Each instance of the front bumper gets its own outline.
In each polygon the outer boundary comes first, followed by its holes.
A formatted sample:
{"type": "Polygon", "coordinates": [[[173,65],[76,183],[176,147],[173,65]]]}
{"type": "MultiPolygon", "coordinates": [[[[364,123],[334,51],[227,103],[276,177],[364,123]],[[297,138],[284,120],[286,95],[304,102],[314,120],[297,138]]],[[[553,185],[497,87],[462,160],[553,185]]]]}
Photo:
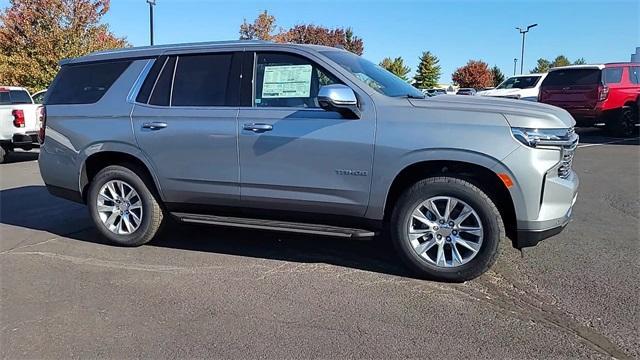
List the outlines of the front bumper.
{"type": "Polygon", "coordinates": [[[542,222],[537,222],[534,224],[529,224],[530,227],[540,226],[546,224],[555,224],[550,227],[542,228],[538,228],[518,229],[516,234],[515,247],[519,249],[536,246],[541,241],[554,236],[562,232],[571,220],[573,207],[577,198],[577,194],[575,194],[571,206],[565,215],[561,218],[549,220],[542,222]]]}

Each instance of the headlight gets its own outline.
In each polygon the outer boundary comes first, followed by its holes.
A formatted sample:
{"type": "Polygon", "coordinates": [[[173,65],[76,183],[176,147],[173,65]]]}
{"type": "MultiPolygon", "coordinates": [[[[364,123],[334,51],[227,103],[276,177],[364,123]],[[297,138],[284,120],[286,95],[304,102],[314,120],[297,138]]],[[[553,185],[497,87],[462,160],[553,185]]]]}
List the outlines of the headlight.
{"type": "Polygon", "coordinates": [[[511,128],[513,137],[523,144],[530,147],[543,146],[563,146],[570,145],[576,141],[577,137],[572,127],[571,129],[542,129],[520,128],[511,128]]]}

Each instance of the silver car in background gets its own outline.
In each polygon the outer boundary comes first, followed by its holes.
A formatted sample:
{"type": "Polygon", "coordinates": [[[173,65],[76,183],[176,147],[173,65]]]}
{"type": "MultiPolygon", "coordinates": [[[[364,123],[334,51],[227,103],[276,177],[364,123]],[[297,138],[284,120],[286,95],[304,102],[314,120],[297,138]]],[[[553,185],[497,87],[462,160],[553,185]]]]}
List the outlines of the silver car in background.
{"type": "Polygon", "coordinates": [[[346,237],[369,237],[383,233],[394,245],[400,258],[417,276],[445,281],[464,281],[479,276],[495,262],[500,241],[509,238],[516,248],[536,245],[540,240],[559,233],[569,222],[579,180],[570,166],[579,137],[573,132],[574,120],[565,110],[544,104],[470,96],[439,96],[427,99],[421,92],[371,62],[343,50],[323,46],[280,44],[255,41],[237,41],[133,48],[101,52],[61,62],[62,68],[44,98],[46,111],[39,165],[45,183],[52,194],[86,204],[98,231],[116,244],[135,246],[151,241],[169,215],[184,222],[346,237]]]}

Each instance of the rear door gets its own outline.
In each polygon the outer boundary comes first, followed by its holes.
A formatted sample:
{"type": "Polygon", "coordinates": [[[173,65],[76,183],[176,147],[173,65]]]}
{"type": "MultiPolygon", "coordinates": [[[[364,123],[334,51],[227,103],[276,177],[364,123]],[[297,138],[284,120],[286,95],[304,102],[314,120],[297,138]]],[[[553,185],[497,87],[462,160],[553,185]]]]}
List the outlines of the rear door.
{"type": "Polygon", "coordinates": [[[597,68],[575,68],[571,69],[563,69],[551,71],[547,76],[541,86],[540,101],[567,109],[593,109],[597,105],[599,94],[599,87],[602,83],[601,74],[601,70],[597,68]]]}
{"type": "MultiPolygon", "coordinates": [[[[358,119],[343,118],[339,113],[325,111],[319,107],[317,96],[320,86],[344,82],[310,58],[297,54],[285,52],[256,52],[255,57],[253,105],[241,108],[238,119],[239,144],[241,171],[241,194],[243,206],[262,209],[358,216],[363,215],[368,204],[375,133],[375,111],[370,100],[362,107],[362,116],[358,119]]],[[[351,84],[352,88],[363,102],[369,96],[351,84]]]]}
{"type": "Polygon", "coordinates": [[[157,59],[138,95],[132,116],[135,135],[141,149],[151,161],[159,180],[166,202],[173,203],[236,205],[239,200],[239,174],[236,118],[238,111],[240,68],[239,58],[242,53],[232,52],[164,56],[157,59]]]}

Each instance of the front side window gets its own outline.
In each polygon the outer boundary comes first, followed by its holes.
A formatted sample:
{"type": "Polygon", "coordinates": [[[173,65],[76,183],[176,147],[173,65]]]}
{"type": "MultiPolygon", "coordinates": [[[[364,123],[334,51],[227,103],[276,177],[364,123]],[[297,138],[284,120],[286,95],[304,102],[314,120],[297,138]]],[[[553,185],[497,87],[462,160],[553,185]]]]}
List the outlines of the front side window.
{"type": "Polygon", "coordinates": [[[623,68],[621,67],[618,67],[614,68],[605,68],[603,71],[603,82],[606,84],[613,84],[620,83],[622,78],[623,68]]]}
{"type": "Polygon", "coordinates": [[[297,55],[282,53],[258,53],[256,61],[256,82],[254,100],[256,107],[292,107],[319,108],[317,97],[320,86],[341,83],[338,79],[308,59],[297,55]]]}

